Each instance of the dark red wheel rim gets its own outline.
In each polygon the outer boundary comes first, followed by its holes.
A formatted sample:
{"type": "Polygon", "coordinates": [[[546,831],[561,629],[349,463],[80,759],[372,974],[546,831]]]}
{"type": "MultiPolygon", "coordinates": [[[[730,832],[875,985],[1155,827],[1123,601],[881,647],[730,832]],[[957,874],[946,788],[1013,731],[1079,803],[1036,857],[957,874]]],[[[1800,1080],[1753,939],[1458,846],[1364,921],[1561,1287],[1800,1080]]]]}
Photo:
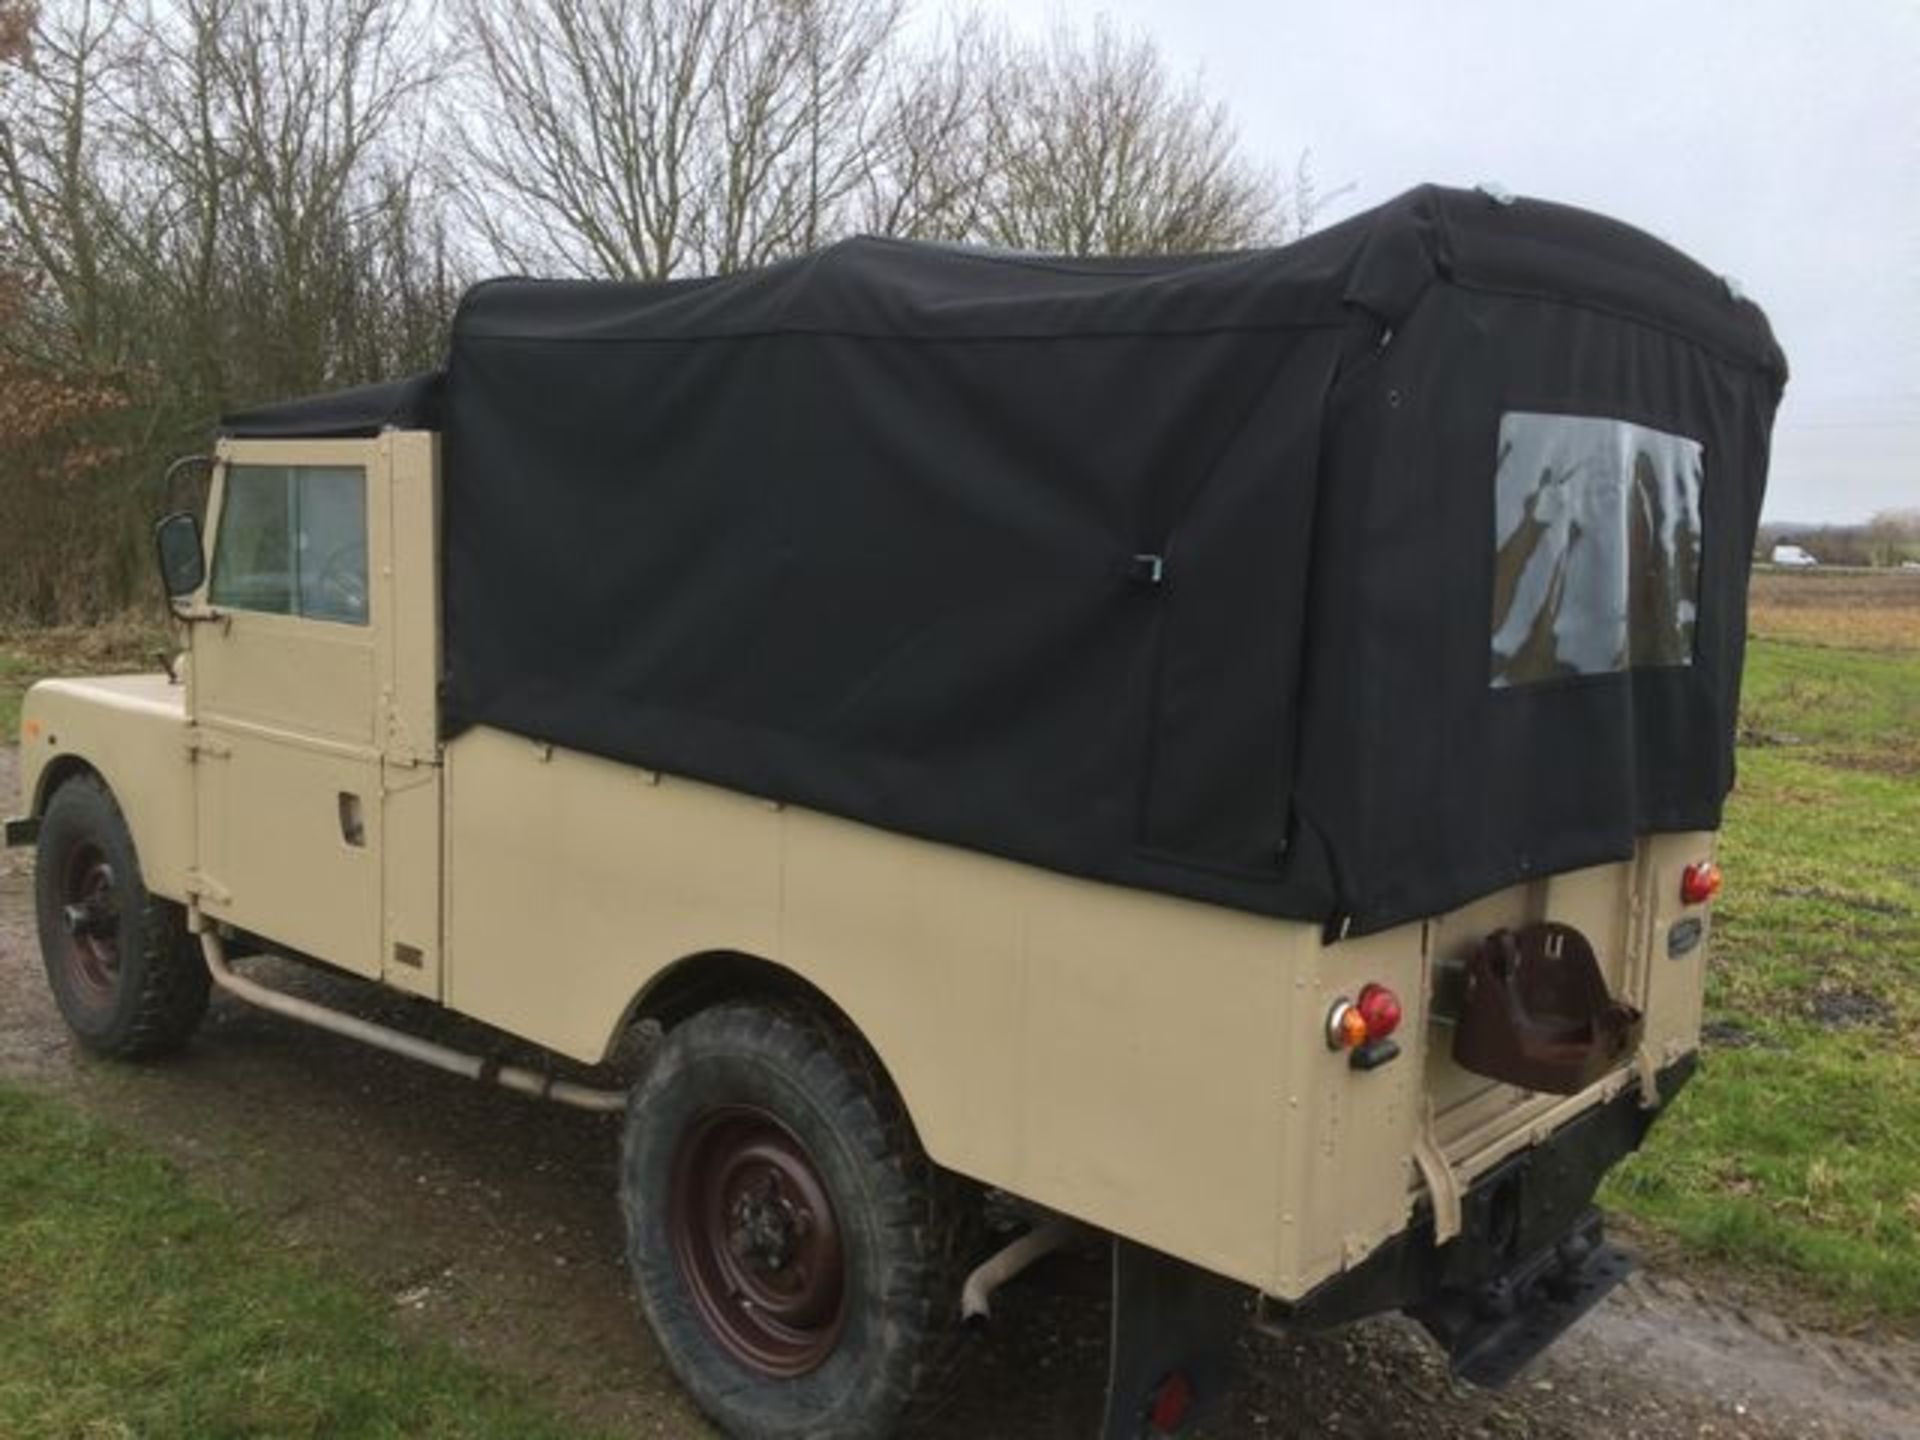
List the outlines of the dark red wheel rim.
{"type": "Polygon", "coordinates": [[[119,945],[120,923],[114,872],[102,849],[91,843],[81,843],[68,855],[59,878],[59,896],[69,941],[66,950],[69,976],[85,998],[97,1004],[112,1000],[119,982],[120,966],[119,945]]]}
{"type": "Polygon", "coordinates": [[[673,1162],[667,1220],[676,1260],[688,1291],[709,1334],[735,1361],[770,1378],[793,1378],[813,1371],[832,1355],[845,1321],[845,1259],[840,1228],[829,1193],[804,1143],[774,1115],[756,1107],[738,1106],[711,1111],[697,1119],[680,1139],[673,1162]]]}

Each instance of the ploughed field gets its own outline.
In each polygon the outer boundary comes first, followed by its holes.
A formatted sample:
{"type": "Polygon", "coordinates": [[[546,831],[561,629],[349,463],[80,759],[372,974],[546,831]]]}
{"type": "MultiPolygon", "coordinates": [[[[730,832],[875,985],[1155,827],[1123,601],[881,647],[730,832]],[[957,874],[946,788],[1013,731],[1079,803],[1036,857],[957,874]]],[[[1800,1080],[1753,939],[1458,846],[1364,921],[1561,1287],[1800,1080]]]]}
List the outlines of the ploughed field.
{"type": "MultiPolygon", "coordinates": [[[[493,1093],[217,999],[203,1034],[181,1060],[141,1070],[98,1064],[76,1053],[52,1012],[33,943],[28,859],[0,852],[0,1435],[706,1436],[636,1319],[619,1254],[612,1122],[493,1093]]],[[[1736,793],[1727,816],[1702,1076],[1606,1194],[1648,1265],[1504,1395],[1454,1386],[1407,1324],[1387,1320],[1291,1345],[1249,1339],[1247,1381],[1213,1436],[1870,1437],[1920,1430],[1920,575],[1822,571],[1757,576],[1736,793]]],[[[1074,1436],[1091,1432],[1105,1342],[1098,1260],[1068,1254],[1010,1286],[969,1359],[943,1438],[1074,1436]]],[[[98,632],[0,633],[0,734],[13,737],[19,693],[36,674],[149,665],[160,636],[131,625],[98,632]]],[[[279,984],[459,1043],[462,1022],[398,997],[280,965],[279,984]]],[[[0,810],[13,804],[13,754],[0,746],[0,810]]]]}

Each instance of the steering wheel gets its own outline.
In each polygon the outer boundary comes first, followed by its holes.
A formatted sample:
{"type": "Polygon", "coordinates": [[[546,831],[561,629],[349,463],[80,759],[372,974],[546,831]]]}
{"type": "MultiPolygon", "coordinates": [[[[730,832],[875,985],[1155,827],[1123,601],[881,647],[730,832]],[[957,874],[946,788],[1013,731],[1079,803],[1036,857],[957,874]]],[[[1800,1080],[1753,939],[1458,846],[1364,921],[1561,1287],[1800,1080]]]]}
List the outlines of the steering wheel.
{"type": "Polygon", "coordinates": [[[329,554],[322,566],[316,584],[317,591],[335,614],[364,618],[367,612],[368,592],[365,553],[357,542],[348,542],[337,547],[329,554]]]}

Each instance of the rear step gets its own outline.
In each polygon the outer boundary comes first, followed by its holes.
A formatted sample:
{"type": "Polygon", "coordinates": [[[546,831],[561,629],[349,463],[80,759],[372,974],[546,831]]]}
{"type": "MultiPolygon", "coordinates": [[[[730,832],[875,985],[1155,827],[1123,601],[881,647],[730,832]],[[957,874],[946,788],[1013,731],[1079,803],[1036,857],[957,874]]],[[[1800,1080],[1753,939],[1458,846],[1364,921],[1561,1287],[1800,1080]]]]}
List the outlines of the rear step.
{"type": "Polygon", "coordinates": [[[1504,1386],[1626,1278],[1634,1266],[1628,1254],[1604,1241],[1601,1213],[1589,1209],[1563,1239],[1469,1290],[1444,1290],[1432,1300],[1407,1311],[1447,1350],[1454,1374],[1476,1385],[1495,1389],[1504,1386]]]}

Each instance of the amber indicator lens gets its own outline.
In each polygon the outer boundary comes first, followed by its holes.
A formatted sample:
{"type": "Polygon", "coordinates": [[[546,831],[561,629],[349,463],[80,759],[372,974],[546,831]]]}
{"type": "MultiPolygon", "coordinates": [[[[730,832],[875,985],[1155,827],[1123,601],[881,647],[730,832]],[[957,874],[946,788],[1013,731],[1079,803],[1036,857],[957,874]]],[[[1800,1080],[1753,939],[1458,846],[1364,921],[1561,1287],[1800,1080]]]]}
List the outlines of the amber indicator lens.
{"type": "Polygon", "coordinates": [[[1687,865],[1682,876],[1681,890],[1683,903],[1690,905],[1701,904],[1711,900],[1720,892],[1722,885],[1722,875],[1719,865],[1704,861],[1687,865]]]}
{"type": "Polygon", "coordinates": [[[1356,1048],[1366,1042],[1366,1021],[1351,1001],[1343,997],[1335,1001],[1328,1013],[1325,1026],[1326,1038],[1329,1049],[1338,1051],[1356,1048]]]}

